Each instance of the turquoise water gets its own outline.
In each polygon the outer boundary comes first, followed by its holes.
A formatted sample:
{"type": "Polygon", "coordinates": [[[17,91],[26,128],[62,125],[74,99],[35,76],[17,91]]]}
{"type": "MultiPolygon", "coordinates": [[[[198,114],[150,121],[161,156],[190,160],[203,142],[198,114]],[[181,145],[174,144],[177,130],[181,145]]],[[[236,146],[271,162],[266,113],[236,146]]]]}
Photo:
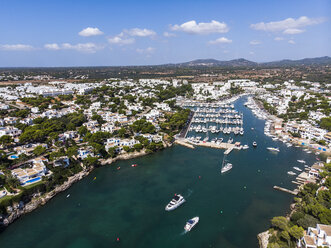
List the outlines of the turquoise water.
{"type": "Polygon", "coordinates": [[[40,180],[42,178],[38,177],[36,178],[31,179],[27,181],[22,185],[29,183],[35,182],[40,180]]]}
{"type": "Polygon", "coordinates": [[[258,245],[256,234],[269,228],[269,221],[271,217],[285,214],[289,209],[293,196],[273,189],[273,184],[293,189],[291,182],[294,178],[286,174],[294,166],[303,167],[295,160],[303,159],[310,163],[316,160],[314,155],[304,153],[301,149],[292,147],[288,148],[280,142],[274,142],[263,134],[264,121],[258,120],[242,105],[245,100],[241,99],[236,104],[236,108],[244,112],[245,136],[234,138],[250,145],[254,139],[258,144],[258,148],[231,152],[228,159],[235,167],[229,172],[221,176],[220,170],[223,154],[222,150],[199,147],[193,150],[185,147],[175,146],[155,154],[127,161],[121,161],[109,166],[97,169],[87,177],[57,196],[44,206],[18,220],[7,228],[0,236],[1,247],[67,247],[73,248],[106,247],[219,247],[229,248],[238,247],[250,248],[258,245]],[[186,202],[176,210],[169,212],[164,210],[174,193],[180,193],[186,198],[186,202]],[[184,234],[184,226],[187,220],[198,215],[201,220],[191,232],[184,234]],[[269,146],[279,146],[280,153],[271,153],[265,149],[269,146]],[[138,163],[138,167],[130,167],[134,163],[138,163]],[[256,128],[252,132],[251,127],[256,128]],[[119,236],[120,242],[116,241],[119,236]],[[120,166],[120,170],[115,169],[120,166]]]}

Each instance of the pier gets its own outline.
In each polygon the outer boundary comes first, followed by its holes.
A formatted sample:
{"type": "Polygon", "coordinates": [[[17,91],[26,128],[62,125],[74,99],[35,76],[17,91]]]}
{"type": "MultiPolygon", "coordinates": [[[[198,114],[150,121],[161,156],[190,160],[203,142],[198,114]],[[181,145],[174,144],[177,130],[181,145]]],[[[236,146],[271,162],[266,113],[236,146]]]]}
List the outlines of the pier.
{"type": "Polygon", "coordinates": [[[273,186],[274,189],[279,190],[284,192],[289,193],[293,195],[297,195],[299,191],[298,189],[292,190],[291,190],[277,186],[273,186]]]}

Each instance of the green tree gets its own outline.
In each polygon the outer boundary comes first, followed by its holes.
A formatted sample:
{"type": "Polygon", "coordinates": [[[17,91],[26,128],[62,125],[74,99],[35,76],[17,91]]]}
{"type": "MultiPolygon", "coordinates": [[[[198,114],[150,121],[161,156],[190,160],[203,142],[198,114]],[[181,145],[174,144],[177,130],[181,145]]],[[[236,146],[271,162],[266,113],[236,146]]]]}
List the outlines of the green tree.
{"type": "Polygon", "coordinates": [[[41,156],[40,155],[46,152],[46,148],[40,145],[38,146],[36,146],[34,150],[33,149],[33,153],[37,156],[41,156]]]}
{"type": "Polygon", "coordinates": [[[12,137],[8,135],[4,135],[0,137],[0,144],[4,146],[6,146],[12,143],[13,141],[12,137]]]}
{"type": "Polygon", "coordinates": [[[304,229],[301,227],[297,227],[299,226],[296,225],[292,226],[289,230],[289,234],[294,238],[297,240],[301,238],[303,235],[304,229]]]}
{"type": "Polygon", "coordinates": [[[274,217],[271,221],[272,225],[276,227],[281,230],[287,230],[288,228],[288,221],[285,217],[281,216],[277,216],[279,217],[274,217]]]}

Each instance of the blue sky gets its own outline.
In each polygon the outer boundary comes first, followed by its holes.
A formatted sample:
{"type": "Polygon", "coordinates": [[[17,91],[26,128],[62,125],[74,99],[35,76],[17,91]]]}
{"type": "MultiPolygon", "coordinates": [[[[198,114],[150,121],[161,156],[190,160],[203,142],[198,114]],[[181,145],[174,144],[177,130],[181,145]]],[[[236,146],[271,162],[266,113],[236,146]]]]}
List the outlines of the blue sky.
{"type": "Polygon", "coordinates": [[[245,1],[197,0],[193,1],[179,0],[158,1],[142,0],[137,1],[65,0],[50,1],[20,0],[0,0],[0,67],[23,66],[78,66],[147,65],[183,62],[203,58],[213,58],[221,60],[244,58],[259,62],[286,59],[296,59],[331,55],[331,19],[331,0],[305,0],[245,1]]]}

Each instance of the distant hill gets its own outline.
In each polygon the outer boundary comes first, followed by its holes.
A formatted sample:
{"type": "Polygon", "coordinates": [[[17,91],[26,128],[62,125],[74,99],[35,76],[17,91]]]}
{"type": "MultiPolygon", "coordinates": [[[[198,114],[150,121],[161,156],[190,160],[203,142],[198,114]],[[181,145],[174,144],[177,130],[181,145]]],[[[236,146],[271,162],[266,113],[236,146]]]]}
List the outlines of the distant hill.
{"type": "Polygon", "coordinates": [[[326,65],[331,64],[331,57],[325,56],[324,57],[310,58],[306,58],[298,60],[284,60],[269,62],[259,63],[247,60],[243,58],[236,59],[227,61],[222,61],[214,59],[199,59],[188,62],[181,63],[175,64],[168,64],[168,66],[189,67],[205,67],[203,66],[210,67],[218,66],[231,67],[257,67],[255,66],[267,67],[271,66],[272,67],[293,66],[312,65],[326,65]]]}
{"type": "Polygon", "coordinates": [[[240,59],[236,59],[227,61],[222,61],[214,59],[199,59],[192,61],[183,63],[175,64],[177,66],[216,66],[235,67],[240,67],[255,66],[259,64],[242,58],[238,58],[240,59]]]}
{"type": "Polygon", "coordinates": [[[299,60],[284,60],[271,62],[263,63],[261,64],[268,66],[293,66],[312,65],[326,65],[331,64],[331,57],[325,56],[324,57],[310,58],[306,58],[299,60]]]}

